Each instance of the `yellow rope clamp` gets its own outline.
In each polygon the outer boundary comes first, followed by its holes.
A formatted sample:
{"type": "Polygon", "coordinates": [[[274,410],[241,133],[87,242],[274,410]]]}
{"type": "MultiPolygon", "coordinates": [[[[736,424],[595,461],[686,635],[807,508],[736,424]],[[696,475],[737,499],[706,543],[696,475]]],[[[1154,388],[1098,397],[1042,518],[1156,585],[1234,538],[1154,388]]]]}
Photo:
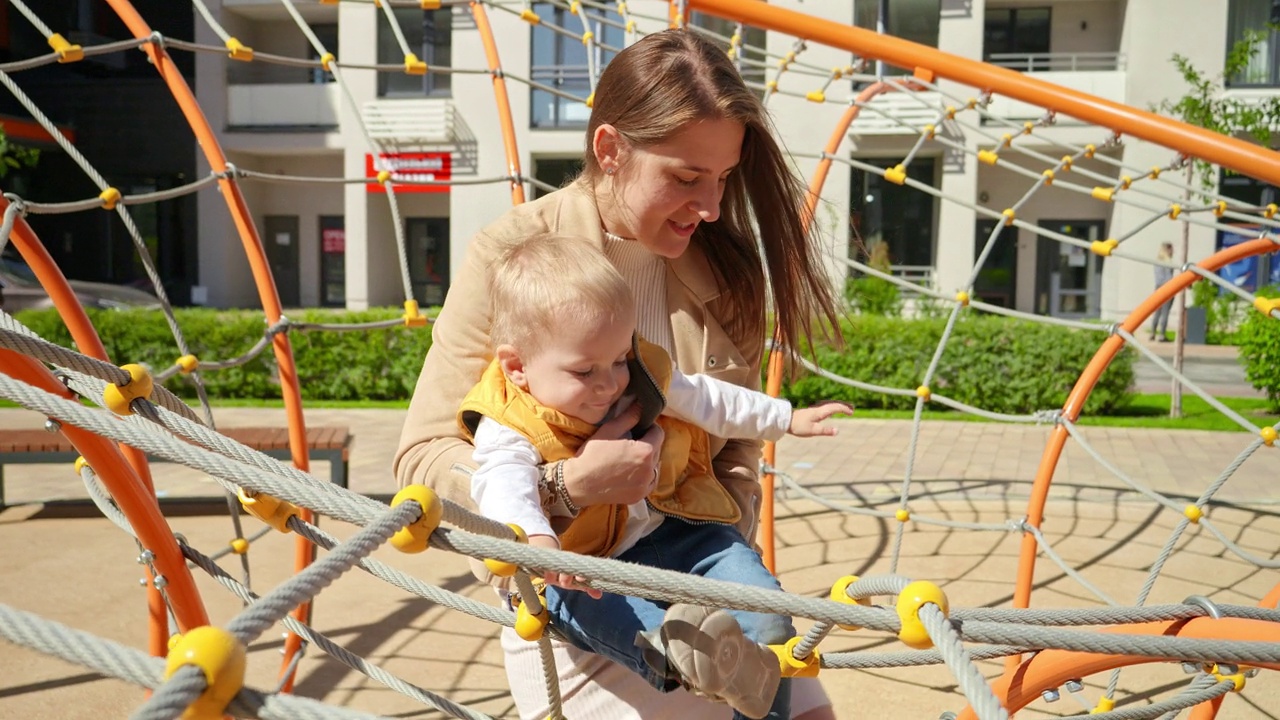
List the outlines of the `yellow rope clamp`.
{"type": "MultiPolygon", "coordinates": [[[[855,575],[849,575],[839,578],[833,585],[830,592],[829,599],[839,603],[860,605],[870,607],[871,603],[870,598],[854,598],[848,595],[847,588],[860,578],[855,575]]],[[[837,623],[838,627],[847,631],[854,631],[861,630],[860,626],[837,623]]]]}
{"type": "MultiPolygon", "coordinates": [[[[494,575],[500,577],[509,577],[515,574],[518,569],[517,564],[489,558],[485,558],[483,562],[486,568],[494,575]]],[[[515,524],[507,524],[515,534],[514,541],[523,544],[528,544],[527,534],[521,527],[515,524]]]]}
{"type": "Polygon", "coordinates": [[[325,71],[332,72],[331,65],[336,59],[332,53],[326,52],[321,56],[320,61],[322,67],[325,71]]]}
{"type": "Polygon", "coordinates": [[[954,106],[946,106],[946,119],[954,119],[958,109],[954,106]]]}
{"type": "Polygon", "coordinates": [[[1115,190],[1111,188],[1099,187],[1094,187],[1091,193],[1093,198],[1107,202],[1113,201],[1115,190]]]}
{"type": "Polygon", "coordinates": [[[1263,440],[1264,446],[1273,447],[1277,439],[1277,430],[1273,427],[1265,427],[1260,429],[1260,434],[1263,440]]]}
{"type": "Polygon", "coordinates": [[[1068,155],[1063,157],[1061,161],[1063,171],[1067,172],[1071,171],[1074,161],[1072,157],[1068,155]]]}
{"type": "Polygon", "coordinates": [[[978,153],[978,159],[982,162],[989,165],[995,165],[998,159],[998,155],[995,151],[989,150],[980,150],[978,153]]]}
{"type": "Polygon", "coordinates": [[[936,137],[936,126],[932,124],[928,124],[923,127],[925,139],[931,140],[936,137]]]}
{"type": "Polygon", "coordinates": [[[1055,178],[1055,173],[1053,169],[1050,169],[1043,171],[1042,176],[1044,179],[1043,183],[1047,186],[1051,186],[1055,178]]]}
{"type": "Polygon", "coordinates": [[[579,0],[573,0],[570,5],[570,10],[571,14],[575,15],[579,14],[581,7],[579,0]]]}
{"type": "Polygon", "coordinates": [[[1013,137],[1010,133],[1006,133],[1002,135],[1002,140],[1000,148],[1011,147],[1013,137]]]}
{"type": "Polygon", "coordinates": [[[1029,135],[1033,132],[1035,125],[1033,122],[1025,122],[1024,127],[1023,134],[1029,135]]]}
{"type": "Polygon", "coordinates": [[[181,372],[185,375],[197,370],[199,362],[197,356],[192,354],[188,354],[179,357],[174,364],[179,367],[181,372]]]}
{"type": "Polygon", "coordinates": [[[591,31],[587,31],[583,33],[581,40],[584,46],[589,45],[594,38],[594,33],[591,31]]]}
{"type": "Polygon", "coordinates": [[[436,494],[430,489],[420,485],[410,485],[398,491],[391,503],[391,507],[395,507],[404,502],[412,500],[418,503],[422,509],[422,514],[418,519],[395,533],[390,540],[391,544],[403,553],[420,553],[428,548],[429,538],[439,525],[443,512],[442,504],[436,494]]]}
{"type": "Polygon", "coordinates": [[[806,94],[806,99],[811,102],[818,103],[824,103],[826,98],[825,96],[825,92],[821,90],[815,90],[806,94]]]}
{"type": "Polygon", "coordinates": [[[252,48],[244,45],[235,37],[230,37],[225,43],[229,56],[233,59],[247,62],[254,60],[254,52],[252,48]]]}
{"type": "Polygon", "coordinates": [[[1280,298],[1274,298],[1256,297],[1253,304],[1256,309],[1263,314],[1269,316],[1274,312],[1280,309],[1280,298]]]}
{"type": "Polygon", "coordinates": [[[1231,692],[1241,692],[1244,688],[1246,683],[1245,666],[1240,666],[1234,674],[1223,674],[1219,666],[1215,664],[1209,673],[1219,682],[1226,681],[1232,682],[1234,686],[1231,692]]]}
{"type": "Polygon", "coordinates": [[[133,400],[140,398],[147,398],[151,395],[153,388],[153,380],[151,374],[144,366],[137,364],[128,364],[120,368],[129,374],[131,380],[122,386],[111,383],[107,384],[103,394],[104,405],[113,412],[122,416],[132,415],[133,411],[130,406],[133,400]]]}
{"type": "Polygon", "coordinates": [[[1007,208],[1001,213],[1004,218],[1004,225],[1009,226],[1013,225],[1016,215],[1015,211],[1011,208],[1007,208]]]}
{"type": "Polygon", "coordinates": [[[245,554],[249,549],[250,545],[248,539],[241,537],[237,537],[230,541],[229,546],[233,553],[239,555],[245,554]]]}
{"type": "Polygon", "coordinates": [[[75,471],[77,475],[80,475],[85,467],[89,467],[87,461],[83,456],[78,456],[74,462],[73,466],[75,471]]]}
{"type": "Polygon", "coordinates": [[[773,644],[768,646],[778,657],[782,677],[817,677],[819,673],[821,660],[819,651],[815,649],[811,651],[807,657],[802,660],[794,657],[794,649],[803,638],[798,636],[792,638],[782,645],[773,644]]]}
{"type": "Polygon", "coordinates": [[[907,585],[899,595],[896,608],[901,625],[898,637],[904,644],[916,649],[928,649],[933,647],[933,643],[918,615],[920,609],[926,604],[935,604],[945,616],[949,614],[949,605],[946,596],[937,585],[926,581],[916,581],[907,585]]]}
{"type": "Polygon", "coordinates": [[[441,8],[442,4],[441,0],[421,0],[420,7],[423,10],[436,10],[441,8]]]}
{"type": "Polygon", "coordinates": [[[1163,169],[1157,166],[1153,166],[1147,177],[1153,180],[1158,179],[1163,169]]]}
{"type": "Polygon", "coordinates": [[[1171,204],[1169,214],[1170,219],[1176,220],[1180,215],[1182,211],[1182,205],[1175,203],[1171,204]]]}
{"type": "Polygon", "coordinates": [[[584,102],[585,106],[592,109],[594,102],[594,92],[588,95],[588,96],[584,102]]]}
{"type": "Polygon", "coordinates": [[[1092,144],[1085,145],[1084,157],[1089,159],[1093,158],[1096,152],[1096,146],[1092,144]]]}
{"type": "Polygon", "coordinates": [[[521,600],[517,608],[517,616],[515,621],[514,628],[518,636],[527,641],[533,642],[540,640],[549,621],[549,614],[544,605],[538,615],[531,614],[526,605],[525,601],[521,600]]]}
{"type": "Polygon", "coordinates": [[[769,93],[776,93],[778,89],[777,82],[776,80],[770,80],[766,82],[766,87],[769,93]]]}
{"type": "Polygon", "coordinates": [[[636,29],[636,21],[633,19],[631,19],[626,22],[625,31],[627,33],[635,33],[636,29]]]}
{"type": "Polygon", "coordinates": [[[1189,504],[1184,508],[1183,515],[1193,524],[1198,524],[1204,514],[1202,508],[1194,504],[1189,504]]]}
{"type": "Polygon", "coordinates": [[[1112,251],[1118,246],[1119,242],[1116,238],[1112,238],[1104,241],[1093,241],[1090,246],[1091,251],[1100,256],[1106,257],[1111,255],[1112,251]]]}
{"type": "Polygon", "coordinates": [[[524,9],[520,15],[521,19],[531,24],[536,25],[541,24],[541,18],[533,11],[529,9],[524,9]]]}
{"type": "Polygon", "coordinates": [[[1271,203],[1266,206],[1263,213],[1265,218],[1270,219],[1280,210],[1280,206],[1274,203],[1271,203]]]}
{"type": "Polygon", "coordinates": [[[185,633],[169,652],[166,663],[164,678],[169,680],[182,666],[193,665],[202,670],[208,687],[186,710],[181,716],[185,720],[217,720],[222,717],[228,704],[243,687],[246,662],[246,651],[243,643],[228,631],[212,626],[202,626],[185,633]]]}
{"type": "Polygon", "coordinates": [[[1132,178],[1129,176],[1122,176],[1121,180],[1118,186],[1120,190],[1121,189],[1127,190],[1131,188],[1132,182],[1132,178]]]}
{"type": "Polygon", "coordinates": [[[405,73],[409,75],[426,75],[428,68],[426,63],[418,58],[414,53],[407,53],[404,59],[404,63],[405,73]]]}
{"type": "Polygon", "coordinates": [[[404,303],[405,312],[403,318],[405,327],[421,327],[427,325],[427,318],[421,314],[417,300],[406,300],[404,303]]]}
{"type": "Polygon", "coordinates": [[[916,395],[928,403],[931,399],[931,389],[926,385],[920,385],[916,390],[916,395]]]}
{"type": "Polygon", "coordinates": [[[67,63],[79,61],[84,58],[83,50],[81,46],[77,44],[73,44],[66,40],[61,34],[54,33],[49,36],[47,41],[49,45],[59,56],[58,63],[67,63]]]}
{"type": "Polygon", "coordinates": [[[263,493],[251,495],[242,488],[237,491],[237,495],[244,510],[279,532],[289,532],[287,525],[289,519],[297,515],[302,511],[295,505],[263,493]]]}
{"type": "Polygon", "coordinates": [[[1214,215],[1217,217],[1222,217],[1225,213],[1227,209],[1227,205],[1226,201],[1219,200],[1214,207],[1214,215]]]}
{"type": "Polygon", "coordinates": [[[121,197],[120,191],[114,187],[108,187],[98,194],[103,203],[103,209],[110,211],[114,210],[121,197]]]}
{"type": "Polygon", "coordinates": [[[901,508],[895,511],[895,519],[901,523],[905,523],[909,521],[911,517],[911,513],[909,509],[901,508]]]}
{"type": "Polygon", "coordinates": [[[391,178],[392,174],[389,170],[385,170],[385,169],[378,172],[376,176],[377,183],[385,185],[391,178]]]}
{"type": "Polygon", "coordinates": [[[1108,712],[1114,709],[1115,705],[1114,699],[1106,697],[1101,697],[1094,708],[1090,710],[1089,714],[1100,714],[1108,712]]]}
{"type": "Polygon", "coordinates": [[[906,170],[904,165],[899,164],[884,171],[884,179],[898,185],[904,185],[906,177],[906,170]]]}
{"type": "Polygon", "coordinates": [[[968,292],[962,291],[958,291],[955,297],[956,302],[960,304],[961,306],[966,307],[970,304],[970,296],[968,292]]]}

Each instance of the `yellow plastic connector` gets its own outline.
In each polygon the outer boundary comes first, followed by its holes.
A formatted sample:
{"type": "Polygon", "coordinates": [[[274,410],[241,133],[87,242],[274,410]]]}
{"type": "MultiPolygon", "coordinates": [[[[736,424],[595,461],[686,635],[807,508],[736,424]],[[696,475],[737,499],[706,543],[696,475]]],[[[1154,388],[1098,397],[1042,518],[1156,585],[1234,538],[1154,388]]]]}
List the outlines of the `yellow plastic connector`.
{"type": "Polygon", "coordinates": [[[954,106],[950,105],[946,107],[946,119],[954,119],[958,109],[954,106]]]}
{"type": "Polygon", "coordinates": [[[121,193],[116,187],[108,187],[99,194],[99,198],[103,201],[103,209],[110,211],[115,209],[117,204],[121,198],[121,193]]]}
{"type": "MultiPolygon", "coordinates": [[[[486,568],[494,575],[500,577],[510,577],[518,570],[518,566],[514,563],[487,558],[482,561],[486,568]]],[[[515,534],[514,540],[518,543],[523,544],[528,544],[527,534],[521,527],[515,524],[507,524],[515,534]]]]}
{"type": "Polygon", "coordinates": [[[1114,699],[1106,697],[1101,697],[1094,708],[1090,710],[1089,714],[1100,714],[1108,712],[1114,709],[1115,705],[1114,699]]]}
{"type": "Polygon", "coordinates": [[[1228,681],[1232,682],[1234,686],[1231,692],[1239,692],[1243,690],[1246,684],[1246,679],[1245,675],[1242,671],[1229,675],[1225,675],[1217,671],[1217,666],[1215,666],[1215,670],[1212,674],[1215,679],[1219,682],[1228,681]]]}
{"type": "Polygon", "coordinates": [[[80,45],[71,43],[58,33],[54,33],[49,36],[48,41],[49,46],[59,55],[58,63],[67,63],[79,61],[84,58],[83,50],[80,45]]]}
{"type": "Polygon", "coordinates": [[[570,5],[570,10],[571,14],[578,15],[580,11],[581,7],[579,0],[573,0],[570,5]]]}
{"type": "Polygon", "coordinates": [[[246,652],[244,644],[232,634],[224,629],[211,626],[202,626],[186,632],[168,653],[164,677],[168,679],[181,668],[192,664],[203,672],[207,686],[205,690],[187,709],[181,716],[185,720],[217,720],[222,717],[229,703],[243,687],[246,662],[246,652]]]}
{"type": "Polygon", "coordinates": [[[906,169],[901,163],[891,168],[886,169],[884,173],[884,179],[898,185],[904,185],[906,177],[906,169]]]}
{"type": "Polygon", "coordinates": [[[300,514],[300,509],[293,504],[263,493],[251,495],[241,487],[236,493],[244,510],[279,532],[289,532],[288,523],[289,519],[300,514]]]}
{"type": "Polygon", "coordinates": [[[246,538],[238,537],[230,541],[229,546],[232,552],[237,555],[243,555],[250,549],[250,543],[246,538]]]}
{"type": "Polygon", "coordinates": [[[1016,214],[1015,210],[1011,208],[1004,209],[1001,214],[1004,218],[1004,226],[1011,226],[1016,218],[1016,214]]]}
{"type": "Polygon", "coordinates": [[[588,95],[588,96],[584,102],[585,106],[589,108],[592,108],[594,104],[594,91],[588,95]]]}
{"type": "Polygon", "coordinates": [[[1280,298],[1274,298],[1256,297],[1253,304],[1256,309],[1263,314],[1269,316],[1275,311],[1280,310],[1280,298]]]}
{"type": "Polygon", "coordinates": [[[1024,122],[1023,134],[1029,135],[1033,132],[1035,125],[1033,122],[1024,122]]]}
{"type": "Polygon", "coordinates": [[[929,402],[931,399],[931,389],[926,385],[920,385],[916,390],[917,397],[922,398],[925,402],[929,402]]]}
{"type": "Polygon", "coordinates": [[[968,292],[964,291],[958,291],[955,297],[956,302],[962,306],[967,307],[970,303],[971,298],[968,292]]]}
{"type": "Polygon", "coordinates": [[[1277,439],[1277,430],[1273,427],[1265,427],[1260,429],[1260,434],[1263,439],[1264,446],[1273,447],[1277,439]]]}
{"type": "Polygon", "coordinates": [[[1147,176],[1148,178],[1153,180],[1158,179],[1163,170],[1163,169],[1157,166],[1153,166],[1147,176]]]}
{"type": "Polygon", "coordinates": [[[1129,190],[1133,182],[1131,176],[1122,176],[1119,186],[1120,189],[1129,190]]]}
{"type": "Polygon", "coordinates": [[[515,621],[514,628],[518,636],[527,641],[533,642],[540,640],[549,621],[549,614],[544,605],[536,616],[530,612],[524,600],[521,600],[517,608],[517,616],[515,621]]]}
{"type": "Polygon", "coordinates": [[[426,62],[422,61],[413,53],[407,53],[404,58],[404,69],[406,74],[411,75],[426,75],[428,68],[426,62]]]}
{"type": "Polygon", "coordinates": [[[332,72],[331,64],[336,61],[336,57],[331,52],[326,52],[321,57],[319,61],[323,69],[328,72],[332,72]]]}
{"type": "Polygon", "coordinates": [[[533,10],[525,9],[520,14],[521,19],[531,24],[536,25],[541,24],[541,18],[533,10]]]}
{"type": "Polygon", "coordinates": [[[417,300],[406,300],[403,305],[406,313],[402,316],[405,327],[424,327],[427,323],[427,318],[421,314],[417,300]]]}
{"type": "Polygon", "coordinates": [[[816,103],[824,103],[826,98],[825,96],[825,92],[821,90],[815,90],[807,93],[806,98],[808,101],[816,103]]]}
{"type": "Polygon", "coordinates": [[[73,466],[75,471],[77,475],[81,474],[84,468],[89,466],[87,460],[82,456],[78,456],[74,462],[73,466]]]}
{"type": "Polygon", "coordinates": [[[803,660],[795,658],[794,649],[803,638],[796,636],[781,645],[774,644],[768,646],[778,657],[782,677],[786,678],[797,677],[817,677],[821,667],[820,653],[815,649],[803,660]]]}
{"type": "Polygon", "coordinates": [[[1193,524],[1198,524],[1204,514],[1202,508],[1194,504],[1189,504],[1184,508],[1183,515],[1193,524]]]}
{"type": "Polygon", "coordinates": [[[186,354],[176,359],[175,363],[183,374],[189,374],[197,370],[199,364],[198,357],[192,354],[186,354]]]}
{"type": "Polygon", "coordinates": [[[1092,241],[1090,247],[1091,251],[1099,256],[1106,257],[1110,256],[1112,251],[1118,246],[1119,242],[1116,238],[1111,238],[1103,241],[1092,241]]]}
{"type": "Polygon", "coordinates": [[[140,398],[147,398],[151,395],[153,388],[153,379],[148,369],[138,364],[129,364],[120,367],[131,376],[129,382],[122,386],[111,383],[107,384],[103,396],[105,406],[110,410],[118,415],[125,416],[134,414],[130,406],[133,400],[140,398]]]}
{"type": "MultiPolygon", "coordinates": [[[[853,583],[858,581],[859,577],[855,575],[848,575],[840,578],[833,585],[830,592],[829,599],[833,601],[848,604],[853,604],[871,607],[871,602],[869,598],[854,598],[849,596],[846,589],[853,583]]],[[[838,624],[838,627],[847,631],[856,631],[862,628],[856,625],[838,624]]]]}
{"type": "Polygon", "coordinates": [[[1214,207],[1214,215],[1217,217],[1222,217],[1225,213],[1227,209],[1227,205],[1226,201],[1219,200],[1214,207]]]}
{"type": "Polygon", "coordinates": [[[392,177],[391,171],[383,169],[379,171],[376,176],[376,181],[380,184],[385,185],[392,177]]]}
{"type": "Polygon", "coordinates": [[[1093,158],[1096,152],[1096,146],[1092,144],[1085,145],[1084,157],[1089,159],[1093,158]]]}
{"type": "Polygon", "coordinates": [[[635,33],[636,29],[636,21],[633,19],[629,19],[626,23],[624,31],[629,34],[635,33]]]}
{"type": "Polygon", "coordinates": [[[421,0],[420,7],[423,10],[436,10],[441,8],[442,4],[441,0],[421,0]]]}
{"type": "Polygon", "coordinates": [[[831,76],[833,80],[838,80],[842,78],[845,70],[841,67],[833,67],[831,70],[831,76]]]}
{"type": "Polygon", "coordinates": [[[982,162],[989,165],[995,165],[999,156],[995,151],[989,150],[980,150],[978,153],[978,159],[982,162]]]}
{"type": "Polygon", "coordinates": [[[233,59],[247,62],[254,60],[254,52],[252,48],[243,44],[236,37],[231,37],[226,41],[225,45],[228,51],[228,55],[233,59]]]}
{"type": "Polygon", "coordinates": [[[1010,147],[1013,140],[1013,135],[1006,133],[1002,135],[1001,149],[1006,147],[1010,147]]]}
{"type": "Polygon", "coordinates": [[[438,528],[443,514],[442,504],[434,491],[421,485],[410,485],[398,491],[391,503],[391,507],[395,507],[404,502],[411,500],[416,502],[422,507],[422,514],[418,519],[395,533],[390,540],[391,544],[403,553],[417,553],[425,551],[428,547],[430,535],[438,528]]]}
{"type": "Polygon", "coordinates": [[[593,41],[594,37],[594,33],[591,31],[587,31],[583,33],[581,40],[584,46],[589,44],[593,41]]]}
{"type": "Polygon", "coordinates": [[[183,637],[183,634],[179,633],[176,633],[170,636],[166,644],[167,650],[172,651],[174,647],[176,647],[183,637]]]}
{"type": "Polygon", "coordinates": [[[905,523],[909,521],[911,517],[911,512],[905,508],[899,508],[895,513],[895,519],[901,523],[905,523]]]}
{"type": "Polygon", "coordinates": [[[1042,176],[1044,179],[1044,184],[1047,186],[1052,185],[1055,178],[1055,172],[1051,169],[1043,171],[1042,176]]]}
{"type": "Polygon", "coordinates": [[[1094,187],[1091,193],[1092,197],[1095,199],[1107,202],[1112,202],[1114,197],[1115,191],[1113,188],[1099,187],[1094,187]]]}
{"type": "Polygon", "coordinates": [[[1175,220],[1179,217],[1181,213],[1183,208],[1180,204],[1175,203],[1170,205],[1169,215],[1170,219],[1175,220]]]}
{"type": "Polygon", "coordinates": [[[896,608],[901,625],[898,637],[904,644],[916,649],[930,649],[933,643],[918,615],[923,605],[932,603],[940,609],[945,617],[949,612],[949,605],[946,596],[936,584],[925,581],[916,581],[907,585],[899,595],[896,608]]]}
{"type": "Polygon", "coordinates": [[[1074,160],[1071,156],[1067,155],[1062,157],[1061,163],[1062,167],[1061,168],[1063,172],[1068,172],[1072,169],[1074,160]]]}
{"type": "MultiPolygon", "coordinates": [[[[628,11],[627,2],[618,2],[617,5],[617,12],[620,14],[624,14],[628,11]]],[[[733,37],[738,37],[736,33],[733,37]]]]}
{"type": "Polygon", "coordinates": [[[1280,206],[1274,203],[1271,203],[1266,206],[1263,213],[1265,218],[1270,219],[1274,217],[1279,210],[1280,212],[1280,206]]]}
{"type": "Polygon", "coordinates": [[[936,126],[932,124],[926,124],[923,129],[923,134],[926,139],[931,140],[936,137],[936,126]]]}
{"type": "Polygon", "coordinates": [[[769,93],[776,93],[778,89],[777,80],[770,80],[766,82],[766,88],[769,93]]]}
{"type": "Polygon", "coordinates": [[[976,108],[979,102],[976,97],[972,97],[967,100],[966,105],[966,109],[972,110],[976,108]]]}

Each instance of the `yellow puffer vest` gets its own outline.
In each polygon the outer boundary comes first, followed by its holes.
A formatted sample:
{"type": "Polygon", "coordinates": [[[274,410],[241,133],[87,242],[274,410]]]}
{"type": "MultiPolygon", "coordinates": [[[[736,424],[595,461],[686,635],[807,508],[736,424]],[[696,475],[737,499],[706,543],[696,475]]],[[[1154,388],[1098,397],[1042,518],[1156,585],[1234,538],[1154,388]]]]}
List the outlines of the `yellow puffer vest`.
{"type": "MultiPolygon", "coordinates": [[[[658,487],[646,500],[658,513],[699,521],[735,524],[741,516],[737,505],[713,474],[707,432],[689,423],[661,414],[673,367],[669,356],[664,349],[636,337],[628,357],[630,381],[625,394],[634,396],[643,409],[637,428],[644,430],[655,421],[664,431],[658,487]]],[[[545,463],[573,457],[584,441],[596,432],[596,426],[538,404],[531,395],[508,380],[495,359],[488,367],[479,382],[465,397],[458,412],[458,423],[470,439],[483,415],[519,432],[535,446],[545,463]]],[[[626,505],[596,505],[585,507],[560,535],[561,548],[581,554],[609,556],[621,539],[628,513],[626,505]]]]}

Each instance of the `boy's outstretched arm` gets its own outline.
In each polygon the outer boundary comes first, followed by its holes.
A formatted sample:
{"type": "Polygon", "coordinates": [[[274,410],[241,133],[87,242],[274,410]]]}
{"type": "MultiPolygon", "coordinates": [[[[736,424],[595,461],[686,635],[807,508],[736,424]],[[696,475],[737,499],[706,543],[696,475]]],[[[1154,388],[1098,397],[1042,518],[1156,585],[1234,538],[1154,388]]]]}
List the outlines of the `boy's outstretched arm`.
{"type": "Polygon", "coordinates": [[[836,414],[851,414],[855,411],[851,404],[840,401],[824,401],[813,406],[793,411],[791,422],[788,433],[797,437],[833,436],[837,434],[837,428],[821,423],[836,414]]]}

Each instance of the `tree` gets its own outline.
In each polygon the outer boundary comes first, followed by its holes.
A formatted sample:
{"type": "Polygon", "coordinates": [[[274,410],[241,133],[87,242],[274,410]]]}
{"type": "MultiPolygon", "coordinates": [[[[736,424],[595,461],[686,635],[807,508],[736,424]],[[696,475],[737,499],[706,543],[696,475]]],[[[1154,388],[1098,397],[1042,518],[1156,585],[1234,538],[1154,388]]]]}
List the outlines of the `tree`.
{"type": "Polygon", "coordinates": [[[0,179],[6,177],[11,170],[33,167],[38,163],[40,150],[12,143],[0,123],[0,179]]]}
{"type": "MultiPolygon", "coordinates": [[[[1264,147],[1271,144],[1273,127],[1280,125],[1280,96],[1244,99],[1226,94],[1227,83],[1245,74],[1252,60],[1264,49],[1269,32],[1280,29],[1280,19],[1274,16],[1265,30],[1250,30],[1228,51],[1222,74],[1211,76],[1195,67],[1187,57],[1176,53],[1170,58],[1190,90],[1175,102],[1163,101],[1159,106],[1160,111],[1176,117],[1184,122],[1227,135],[1248,137],[1264,147]]],[[[1219,180],[1216,166],[1199,159],[1192,159],[1186,166],[1188,187],[1197,179],[1206,193],[1215,190],[1219,180]]],[[[1175,340],[1174,369],[1182,372],[1186,329],[1186,292],[1177,296],[1179,324],[1175,340]]],[[[1175,379],[1172,384],[1170,416],[1178,419],[1182,414],[1182,384],[1175,379]]],[[[1180,262],[1186,264],[1189,244],[1189,224],[1183,223],[1180,262]]],[[[1190,202],[1192,192],[1189,188],[1184,196],[1184,202],[1190,202]]]]}

